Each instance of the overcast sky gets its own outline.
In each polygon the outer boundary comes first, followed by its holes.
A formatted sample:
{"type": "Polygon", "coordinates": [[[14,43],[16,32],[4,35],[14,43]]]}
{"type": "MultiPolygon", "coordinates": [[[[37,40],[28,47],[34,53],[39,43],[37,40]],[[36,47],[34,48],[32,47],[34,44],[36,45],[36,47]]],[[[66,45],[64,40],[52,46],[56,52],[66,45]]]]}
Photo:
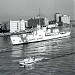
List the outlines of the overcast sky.
{"type": "Polygon", "coordinates": [[[36,16],[39,12],[39,7],[40,9],[42,14],[43,14],[47,17],[51,19],[55,18],[54,17],[54,13],[59,12],[62,14],[66,14],[71,16],[71,19],[73,19],[74,15],[74,0],[0,0],[0,20],[3,20],[3,18],[9,18],[7,19],[13,18],[11,17],[17,18],[17,16],[20,16],[18,18],[22,18],[24,15],[24,17],[27,16],[25,17],[30,16],[36,16]]]}

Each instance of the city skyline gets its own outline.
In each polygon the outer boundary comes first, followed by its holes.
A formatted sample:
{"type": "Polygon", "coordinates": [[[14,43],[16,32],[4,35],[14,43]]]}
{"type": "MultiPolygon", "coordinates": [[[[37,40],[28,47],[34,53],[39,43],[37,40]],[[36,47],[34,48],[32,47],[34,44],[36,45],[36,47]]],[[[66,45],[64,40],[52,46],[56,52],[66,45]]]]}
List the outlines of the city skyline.
{"type": "Polygon", "coordinates": [[[71,19],[74,19],[74,0],[0,0],[0,22],[2,20],[17,19],[22,19],[20,18],[27,19],[29,16],[29,18],[32,17],[36,16],[39,12],[39,7],[40,9],[42,14],[43,14],[50,19],[54,19],[54,14],[57,13],[65,14],[70,15],[71,19]]]}

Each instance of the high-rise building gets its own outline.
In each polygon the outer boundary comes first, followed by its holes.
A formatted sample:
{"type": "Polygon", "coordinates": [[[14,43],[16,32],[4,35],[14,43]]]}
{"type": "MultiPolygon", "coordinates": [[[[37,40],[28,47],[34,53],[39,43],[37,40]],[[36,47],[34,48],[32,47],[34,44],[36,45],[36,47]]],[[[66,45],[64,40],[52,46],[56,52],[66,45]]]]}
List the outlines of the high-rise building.
{"type": "Polygon", "coordinates": [[[70,24],[70,16],[66,15],[62,15],[62,22],[65,24],[70,24]]]}
{"type": "Polygon", "coordinates": [[[61,16],[63,16],[59,13],[55,13],[54,16],[55,21],[57,22],[61,22],[61,16]]]}

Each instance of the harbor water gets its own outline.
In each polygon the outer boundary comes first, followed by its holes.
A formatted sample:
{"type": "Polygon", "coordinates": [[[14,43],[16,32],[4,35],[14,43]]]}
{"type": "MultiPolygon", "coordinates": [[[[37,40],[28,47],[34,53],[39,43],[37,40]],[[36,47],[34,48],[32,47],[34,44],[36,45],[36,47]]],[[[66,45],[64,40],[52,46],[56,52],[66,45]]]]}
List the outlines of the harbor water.
{"type": "Polygon", "coordinates": [[[75,75],[75,28],[65,28],[62,30],[69,30],[71,31],[71,35],[67,37],[56,39],[54,39],[46,41],[31,43],[27,44],[17,45],[13,46],[11,43],[10,37],[0,37],[0,75],[75,75]],[[35,57],[35,58],[37,57],[42,58],[40,57],[47,58],[48,58],[48,60],[40,61],[36,63],[25,67],[26,68],[21,68],[19,64],[19,61],[25,58],[27,58],[28,57],[35,57]]]}

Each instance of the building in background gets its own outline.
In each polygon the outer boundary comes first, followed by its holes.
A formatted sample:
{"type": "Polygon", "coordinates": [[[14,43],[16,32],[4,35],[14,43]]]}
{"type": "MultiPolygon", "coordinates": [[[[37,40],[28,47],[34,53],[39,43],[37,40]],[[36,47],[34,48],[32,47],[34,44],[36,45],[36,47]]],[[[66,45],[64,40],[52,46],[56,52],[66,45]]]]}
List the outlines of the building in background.
{"type": "Polygon", "coordinates": [[[9,21],[10,27],[10,32],[12,33],[13,32],[17,32],[24,31],[26,26],[25,25],[26,23],[24,22],[27,22],[22,19],[21,19],[17,21],[13,21],[11,20],[9,21]]]}
{"type": "Polygon", "coordinates": [[[2,23],[0,23],[0,34],[2,31],[2,23]]]}
{"type": "Polygon", "coordinates": [[[61,16],[63,16],[59,13],[55,13],[54,16],[55,23],[56,22],[61,22],[61,16]]]}
{"type": "Polygon", "coordinates": [[[2,24],[1,29],[2,27],[2,32],[9,32],[10,30],[10,28],[9,21],[3,21],[2,24]]]}
{"type": "Polygon", "coordinates": [[[8,32],[6,31],[12,32],[10,33],[17,32],[24,31],[25,29],[28,25],[28,21],[26,21],[22,19],[16,21],[12,20],[6,21],[7,22],[2,22],[2,31],[8,32]]]}
{"type": "Polygon", "coordinates": [[[28,27],[31,27],[29,28],[33,27],[37,27],[37,25],[39,25],[44,26],[45,24],[44,18],[35,17],[28,20],[28,27]]]}
{"type": "Polygon", "coordinates": [[[20,21],[14,21],[10,20],[9,22],[10,28],[10,32],[12,33],[17,31],[18,29],[18,22],[20,21]]]}
{"type": "Polygon", "coordinates": [[[66,15],[62,15],[59,13],[55,13],[54,15],[54,19],[57,24],[58,22],[58,26],[62,26],[65,25],[70,24],[70,16],[66,15]]]}
{"type": "Polygon", "coordinates": [[[70,16],[66,15],[62,15],[62,22],[65,24],[70,24],[70,16]]]}
{"type": "Polygon", "coordinates": [[[58,27],[58,22],[57,24],[55,20],[51,20],[50,22],[49,20],[49,25],[46,27],[50,28],[54,27],[58,27]]]}
{"type": "Polygon", "coordinates": [[[59,13],[55,13],[54,16],[54,20],[49,21],[48,19],[40,16],[32,18],[26,21],[22,19],[16,21],[12,20],[6,21],[1,23],[0,28],[1,31],[4,32],[11,32],[9,33],[18,32],[25,31],[25,28],[27,31],[28,27],[30,30],[30,28],[34,28],[38,26],[36,25],[40,25],[42,27],[43,26],[47,26],[49,28],[53,27],[64,26],[65,24],[65,26],[69,24],[70,24],[70,16],[66,15],[62,15],[59,13]]]}
{"type": "Polygon", "coordinates": [[[29,27],[28,26],[28,21],[25,21],[25,28],[29,27]]]}
{"type": "Polygon", "coordinates": [[[17,31],[19,32],[25,30],[25,21],[23,19],[19,19],[21,20],[18,20],[17,25],[17,31]]]}

